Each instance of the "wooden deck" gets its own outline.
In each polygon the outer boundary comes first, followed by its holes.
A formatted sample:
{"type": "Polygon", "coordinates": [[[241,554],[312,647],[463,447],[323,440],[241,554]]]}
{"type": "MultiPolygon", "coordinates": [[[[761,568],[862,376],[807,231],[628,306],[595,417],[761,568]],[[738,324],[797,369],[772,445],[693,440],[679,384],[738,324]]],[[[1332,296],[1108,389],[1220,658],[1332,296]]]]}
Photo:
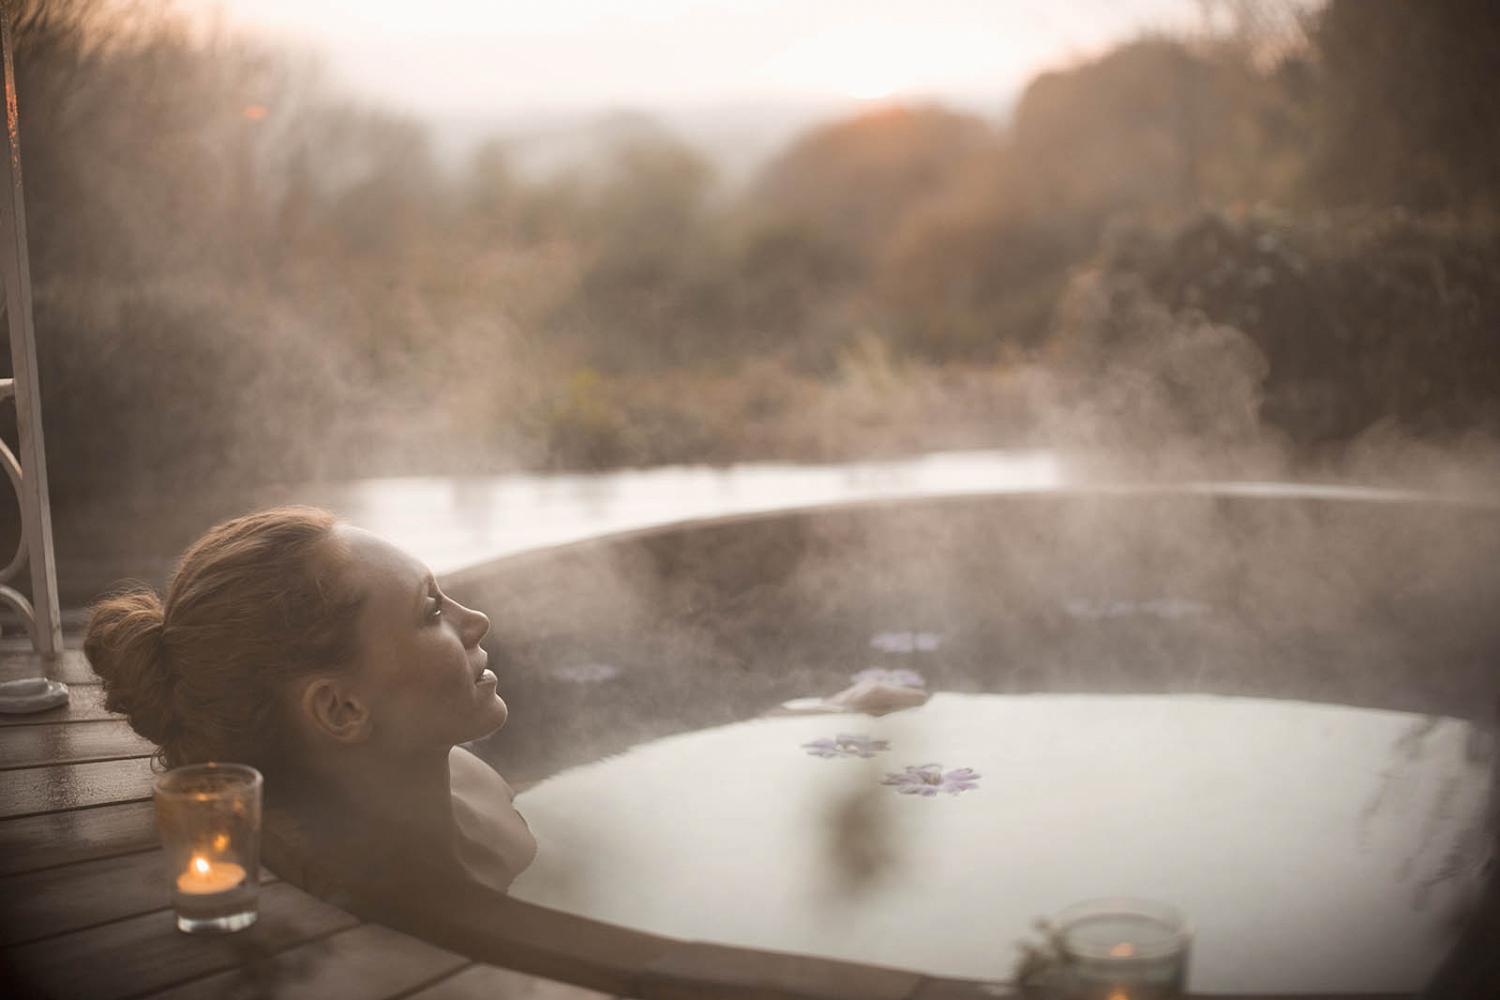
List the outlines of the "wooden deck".
{"type": "MultiPolygon", "coordinates": [[[[614,995],[653,998],[739,997],[884,998],[891,1000],[992,1000],[1012,995],[1005,986],[931,978],[906,972],[682,942],[624,976],[619,994],[600,992],[475,962],[396,931],[362,921],[264,873],[259,922],[249,931],[223,937],[194,937],[177,932],[162,871],[150,797],[152,746],[103,709],[100,689],[75,641],[48,673],[72,685],[72,705],[32,716],[0,716],[0,996],[116,1000],[131,998],[360,998],[364,1000],[603,1000],[614,995]]],[[[39,663],[28,655],[0,652],[0,678],[36,675],[39,663]]]]}
{"type": "MultiPolygon", "coordinates": [[[[69,650],[49,674],[71,684],[72,704],[32,716],[0,716],[0,995],[19,997],[96,998],[282,997],[445,1000],[519,998],[530,1000],[603,1000],[607,995],[482,964],[376,925],[368,925],[264,872],[259,921],[252,930],[216,939],[177,933],[162,868],[150,796],[152,746],[103,709],[99,685],[77,648],[69,650]]],[[[37,674],[39,665],[29,655],[0,655],[0,679],[37,674]]]]}

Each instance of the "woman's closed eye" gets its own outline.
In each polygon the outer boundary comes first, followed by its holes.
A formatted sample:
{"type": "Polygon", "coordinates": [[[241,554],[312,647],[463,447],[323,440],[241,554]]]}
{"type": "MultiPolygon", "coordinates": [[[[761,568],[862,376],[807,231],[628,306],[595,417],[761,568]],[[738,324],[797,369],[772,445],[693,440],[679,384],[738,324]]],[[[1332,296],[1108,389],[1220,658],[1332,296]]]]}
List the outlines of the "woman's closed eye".
{"type": "Polygon", "coordinates": [[[430,622],[438,620],[442,617],[444,601],[441,595],[431,592],[424,601],[423,614],[424,620],[430,622]]]}

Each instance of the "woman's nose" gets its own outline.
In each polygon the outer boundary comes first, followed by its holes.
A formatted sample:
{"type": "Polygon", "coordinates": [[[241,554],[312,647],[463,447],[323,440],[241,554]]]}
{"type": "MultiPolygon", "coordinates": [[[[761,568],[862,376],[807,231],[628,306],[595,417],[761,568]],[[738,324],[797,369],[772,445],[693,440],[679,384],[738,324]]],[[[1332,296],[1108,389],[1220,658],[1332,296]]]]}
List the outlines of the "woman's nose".
{"type": "Polygon", "coordinates": [[[460,605],[464,618],[462,633],[466,645],[473,646],[478,644],[488,633],[490,629],[490,621],[484,613],[460,605]]]}

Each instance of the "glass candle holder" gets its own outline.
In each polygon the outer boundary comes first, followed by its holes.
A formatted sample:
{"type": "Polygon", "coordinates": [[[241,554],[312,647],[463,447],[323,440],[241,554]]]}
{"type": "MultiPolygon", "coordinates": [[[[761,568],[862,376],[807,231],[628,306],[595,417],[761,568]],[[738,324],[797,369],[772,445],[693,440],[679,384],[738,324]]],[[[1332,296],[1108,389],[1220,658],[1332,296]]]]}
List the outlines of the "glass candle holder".
{"type": "Polygon", "coordinates": [[[263,778],[255,768],[237,764],[207,763],[176,768],[160,776],[155,783],[154,798],[158,827],[165,855],[178,929],[190,933],[221,933],[242,930],[255,922],[257,915],[258,875],[263,778]]]}
{"type": "Polygon", "coordinates": [[[1182,995],[1186,979],[1191,933],[1181,913],[1167,905],[1143,900],[1115,898],[1079,903],[1058,913],[1053,920],[1062,965],[1061,978],[1064,994],[1073,1000],[1174,1000],[1182,995]]]}

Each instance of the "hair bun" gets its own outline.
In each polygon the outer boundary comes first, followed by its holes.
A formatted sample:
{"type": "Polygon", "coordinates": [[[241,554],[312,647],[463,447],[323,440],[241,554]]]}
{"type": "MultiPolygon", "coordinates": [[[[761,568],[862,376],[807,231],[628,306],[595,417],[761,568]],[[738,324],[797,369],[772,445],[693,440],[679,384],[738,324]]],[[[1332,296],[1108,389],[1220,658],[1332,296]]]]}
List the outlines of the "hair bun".
{"type": "Polygon", "coordinates": [[[107,710],[124,714],[135,732],[165,748],[175,728],[176,716],[173,701],[173,676],[164,651],[165,622],[162,601],[152,589],[142,587],[107,598],[93,608],[84,643],[85,656],[96,673],[102,678],[107,710]]]}

